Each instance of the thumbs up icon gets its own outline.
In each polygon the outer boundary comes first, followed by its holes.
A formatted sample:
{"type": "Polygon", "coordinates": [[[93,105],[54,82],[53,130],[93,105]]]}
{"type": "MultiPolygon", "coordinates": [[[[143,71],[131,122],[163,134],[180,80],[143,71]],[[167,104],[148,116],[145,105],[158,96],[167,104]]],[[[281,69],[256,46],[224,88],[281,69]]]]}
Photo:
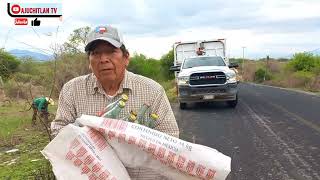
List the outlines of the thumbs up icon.
{"type": "Polygon", "coordinates": [[[37,17],[36,19],[31,21],[31,26],[40,26],[41,21],[39,20],[37,20],[37,17]]]}

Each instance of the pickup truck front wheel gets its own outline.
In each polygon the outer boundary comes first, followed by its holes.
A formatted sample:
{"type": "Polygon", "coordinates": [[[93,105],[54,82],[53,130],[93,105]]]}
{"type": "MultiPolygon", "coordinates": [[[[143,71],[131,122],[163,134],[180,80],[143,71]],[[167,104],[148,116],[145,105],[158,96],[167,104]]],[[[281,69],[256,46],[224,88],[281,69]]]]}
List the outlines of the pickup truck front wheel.
{"type": "Polygon", "coordinates": [[[186,109],[187,105],[186,103],[180,103],[180,109],[186,109]]]}
{"type": "Polygon", "coordinates": [[[228,106],[232,108],[235,108],[237,106],[238,100],[238,95],[236,95],[236,99],[231,101],[227,101],[228,106]]]}

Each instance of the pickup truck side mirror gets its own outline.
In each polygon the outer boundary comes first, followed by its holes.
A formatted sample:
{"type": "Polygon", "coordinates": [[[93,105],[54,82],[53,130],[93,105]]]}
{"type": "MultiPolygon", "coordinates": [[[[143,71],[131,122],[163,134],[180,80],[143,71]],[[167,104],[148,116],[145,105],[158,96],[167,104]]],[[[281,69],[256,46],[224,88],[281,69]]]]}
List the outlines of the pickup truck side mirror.
{"type": "Polygon", "coordinates": [[[239,67],[239,65],[235,63],[231,63],[229,66],[229,68],[235,68],[239,67]]]}
{"type": "Polygon", "coordinates": [[[169,70],[172,71],[176,72],[180,72],[180,66],[171,66],[169,70]]]}

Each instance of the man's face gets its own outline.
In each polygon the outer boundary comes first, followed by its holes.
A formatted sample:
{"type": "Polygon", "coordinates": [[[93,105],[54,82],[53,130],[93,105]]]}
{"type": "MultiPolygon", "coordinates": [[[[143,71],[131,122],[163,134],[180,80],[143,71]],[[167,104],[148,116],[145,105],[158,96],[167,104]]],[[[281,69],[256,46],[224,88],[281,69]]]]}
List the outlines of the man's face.
{"type": "Polygon", "coordinates": [[[122,81],[124,74],[126,68],[129,62],[129,57],[125,56],[122,52],[120,48],[117,48],[113,46],[109,43],[102,41],[100,41],[89,54],[90,65],[93,72],[99,81],[103,83],[107,83],[117,81],[122,81]]]}

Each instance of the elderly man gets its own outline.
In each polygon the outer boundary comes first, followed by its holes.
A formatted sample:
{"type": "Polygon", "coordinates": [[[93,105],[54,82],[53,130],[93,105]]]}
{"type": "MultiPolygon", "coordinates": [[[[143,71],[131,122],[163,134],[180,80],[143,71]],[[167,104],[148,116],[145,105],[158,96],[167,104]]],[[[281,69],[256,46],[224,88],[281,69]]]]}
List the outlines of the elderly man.
{"type": "MultiPolygon", "coordinates": [[[[159,114],[159,124],[155,129],[173,136],[179,137],[179,130],[174,115],[163,87],[156,82],[150,79],[133,73],[126,70],[129,63],[129,53],[124,44],[120,33],[116,28],[109,26],[99,26],[92,31],[88,36],[87,43],[85,50],[87,52],[90,63],[90,68],[93,73],[75,78],[66,83],[63,87],[60,93],[59,102],[56,117],[51,126],[53,136],[56,136],[60,129],[70,123],[74,123],[75,119],[83,114],[90,115],[95,115],[106,106],[120,98],[121,94],[124,92],[128,93],[129,98],[124,109],[122,110],[119,118],[126,117],[131,110],[138,111],[141,106],[146,103],[150,105],[151,112],[159,114]]],[[[132,179],[154,179],[161,178],[157,173],[147,169],[128,169],[129,174],[132,179]]]]}

